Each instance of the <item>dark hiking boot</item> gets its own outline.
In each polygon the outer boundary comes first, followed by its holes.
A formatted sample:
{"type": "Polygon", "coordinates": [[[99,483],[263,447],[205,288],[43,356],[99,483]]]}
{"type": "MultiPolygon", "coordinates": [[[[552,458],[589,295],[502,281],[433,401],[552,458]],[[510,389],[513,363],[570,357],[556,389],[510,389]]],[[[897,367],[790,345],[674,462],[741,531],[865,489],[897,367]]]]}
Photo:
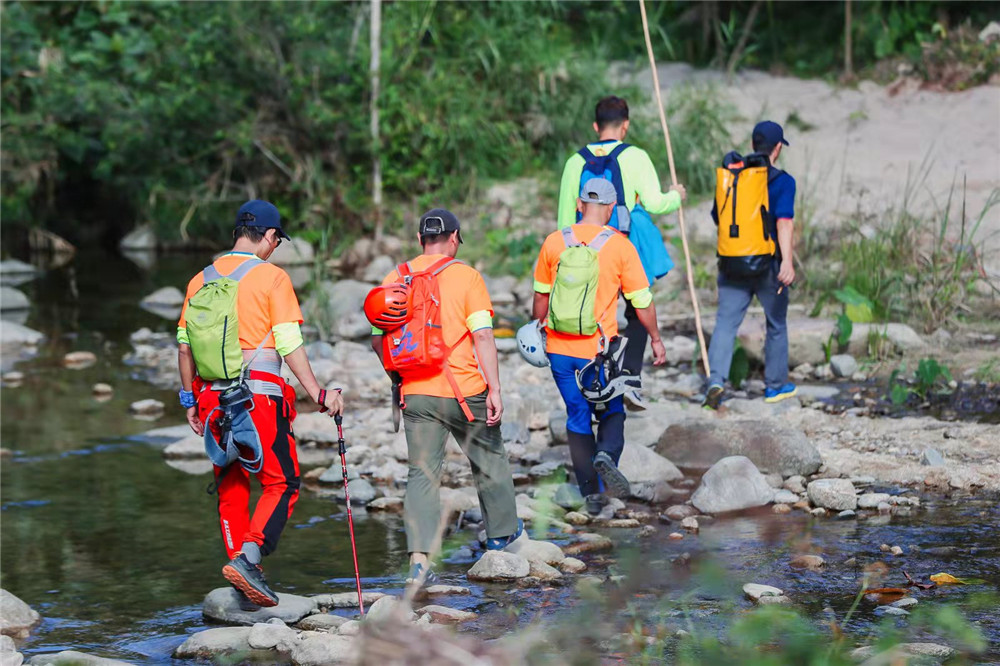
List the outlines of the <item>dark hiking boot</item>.
{"type": "Polygon", "coordinates": [[[515,541],[521,536],[523,532],[524,524],[522,520],[518,519],[515,533],[506,537],[490,538],[486,538],[486,551],[497,550],[502,550],[515,541]]]}
{"type": "Polygon", "coordinates": [[[249,599],[240,589],[233,585],[232,587],[237,595],[238,603],[240,610],[247,612],[254,612],[259,611],[262,607],[249,599]]]}
{"type": "Polygon", "coordinates": [[[585,507],[588,514],[592,516],[597,516],[601,514],[604,508],[608,503],[607,497],[599,493],[586,496],[585,501],[585,507]]]}
{"type": "Polygon", "coordinates": [[[721,404],[723,394],[724,390],[722,386],[718,385],[711,385],[708,390],[702,406],[707,409],[718,410],[721,404]]]}
{"type": "Polygon", "coordinates": [[[266,579],[260,566],[250,563],[243,554],[240,553],[222,568],[223,576],[252,602],[264,607],[272,607],[278,605],[278,597],[268,586],[266,579]]]}
{"type": "Polygon", "coordinates": [[[606,489],[613,497],[622,498],[627,498],[631,493],[630,483],[627,479],[620,471],[610,456],[607,452],[601,451],[594,457],[593,464],[599,475],[604,483],[606,489]]]}

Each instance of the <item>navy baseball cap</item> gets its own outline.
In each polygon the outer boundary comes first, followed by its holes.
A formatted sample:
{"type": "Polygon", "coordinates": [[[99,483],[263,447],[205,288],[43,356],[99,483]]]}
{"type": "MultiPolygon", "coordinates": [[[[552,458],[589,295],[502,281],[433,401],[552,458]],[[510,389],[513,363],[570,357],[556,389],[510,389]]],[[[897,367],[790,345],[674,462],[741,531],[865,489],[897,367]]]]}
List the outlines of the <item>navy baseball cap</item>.
{"type": "Polygon", "coordinates": [[[752,133],[752,142],[754,146],[764,145],[765,146],[775,146],[779,144],[789,145],[788,141],[784,138],[782,126],[772,121],[762,121],[755,126],[752,133]]]}
{"type": "Polygon", "coordinates": [[[280,237],[290,241],[290,238],[282,227],[280,214],[275,206],[269,202],[261,200],[251,200],[242,205],[237,212],[235,226],[245,226],[266,229],[275,228],[280,237]]]}
{"type": "Polygon", "coordinates": [[[455,215],[446,209],[440,208],[436,208],[426,212],[421,216],[419,224],[419,236],[422,238],[428,236],[433,236],[458,231],[458,238],[460,243],[464,242],[461,233],[459,220],[455,215]]]}

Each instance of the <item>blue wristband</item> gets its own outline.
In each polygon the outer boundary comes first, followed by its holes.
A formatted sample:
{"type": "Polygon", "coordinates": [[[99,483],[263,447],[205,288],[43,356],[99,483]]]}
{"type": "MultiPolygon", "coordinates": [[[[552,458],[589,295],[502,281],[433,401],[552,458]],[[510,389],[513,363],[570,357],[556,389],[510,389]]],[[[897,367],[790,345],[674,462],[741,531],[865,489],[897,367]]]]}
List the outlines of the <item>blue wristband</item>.
{"type": "Polygon", "coordinates": [[[196,400],[193,392],[181,389],[178,393],[180,405],[186,409],[195,406],[196,400]]]}

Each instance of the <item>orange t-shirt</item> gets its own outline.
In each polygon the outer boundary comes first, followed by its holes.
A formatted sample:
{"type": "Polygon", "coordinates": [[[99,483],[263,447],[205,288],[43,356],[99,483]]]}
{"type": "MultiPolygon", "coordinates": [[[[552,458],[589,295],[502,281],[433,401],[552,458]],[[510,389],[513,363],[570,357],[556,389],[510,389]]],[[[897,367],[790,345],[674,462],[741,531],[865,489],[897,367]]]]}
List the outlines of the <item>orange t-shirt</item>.
{"type": "MultiPolygon", "coordinates": [[[[595,315],[607,340],[618,333],[617,312],[617,302],[620,290],[628,294],[648,288],[649,284],[636,249],[624,235],[617,233],[604,244],[598,255],[600,271],[595,299],[595,315]]],[[[600,351],[600,332],[587,337],[557,332],[547,327],[546,352],[590,360],[600,351]]],[[[560,255],[567,248],[561,231],[555,231],[548,236],[542,246],[534,275],[536,287],[541,292],[540,285],[547,285],[550,293],[555,280],[560,255]]],[[[576,240],[586,244],[592,241],[604,227],[579,223],[572,226],[576,240]]]]}
{"type": "MultiPolygon", "coordinates": [[[[437,277],[441,300],[441,318],[444,343],[450,348],[470,330],[469,320],[470,316],[485,313],[490,317],[494,314],[491,301],[483,279],[479,272],[466,264],[454,264],[443,270],[437,277]]],[[[448,365],[464,397],[476,395],[486,390],[487,386],[476,358],[472,339],[470,334],[453,350],[448,358],[448,365]]],[[[408,378],[402,384],[402,395],[424,395],[438,397],[455,397],[450,384],[442,372],[428,377],[408,378]]],[[[424,270],[446,256],[435,254],[419,256],[409,262],[412,272],[424,270]]],[[[397,270],[393,270],[383,281],[383,285],[401,281],[397,270]]],[[[485,326],[476,325],[477,329],[485,326]]]]}
{"type": "MultiPolygon", "coordinates": [[[[302,323],[302,313],[289,276],[283,269],[268,263],[264,263],[252,269],[240,280],[237,296],[237,309],[241,349],[252,350],[257,348],[275,325],[286,323],[302,323]]],[[[218,258],[212,265],[225,277],[253,255],[245,253],[229,253],[218,258]]],[[[182,328],[186,327],[186,313],[188,301],[204,284],[204,272],[199,272],[190,280],[178,326],[182,328]]],[[[274,336],[272,334],[262,347],[268,349],[275,348],[274,336]]]]}

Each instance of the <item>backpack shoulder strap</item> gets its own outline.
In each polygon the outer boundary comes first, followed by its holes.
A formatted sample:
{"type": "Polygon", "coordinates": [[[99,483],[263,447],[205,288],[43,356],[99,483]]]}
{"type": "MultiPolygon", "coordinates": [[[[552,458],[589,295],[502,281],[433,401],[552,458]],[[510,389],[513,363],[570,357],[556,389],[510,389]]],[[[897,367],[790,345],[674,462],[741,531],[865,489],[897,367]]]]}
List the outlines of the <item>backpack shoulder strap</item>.
{"type": "Polygon", "coordinates": [[[608,157],[617,161],[619,155],[627,148],[631,147],[631,144],[623,142],[617,146],[609,153],[608,157]]]}
{"type": "Polygon", "coordinates": [[[579,150],[577,152],[580,156],[584,158],[587,163],[596,159],[597,159],[588,146],[585,145],[579,150]]]}
{"type": "Polygon", "coordinates": [[[238,282],[252,269],[257,266],[266,262],[256,257],[254,257],[241,263],[230,273],[224,276],[215,268],[214,263],[206,267],[203,271],[204,282],[211,282],[226,277],[238,282]]]}
{"type": "Polygon", "coordinates": [[[779,177],[785,173],[785,171],[772,166],[770,166],[767,181],[769,185],[779,177]]]}
{"type": "Polygon", "coordinates": [[[588,246],[596,252],[599,252],[609,239],[615,235],[616,231],[608,227],[604,227],[599,233],[588,245],[588,246]]]}
{"type": "Polygon", "coordinates": [[[567,248],[575,247],[583,245],[576,237],[572,225],[562,229],[561,232],[564,242],[567,248]]]}
{"type": "Polygon", "coordinates": [[[456,264],[465,264],[462,261],[454,258],[444,258],[427,268],[424,272],[428,273],[433,276],[436,276],[449,267],[456,264]]]}

